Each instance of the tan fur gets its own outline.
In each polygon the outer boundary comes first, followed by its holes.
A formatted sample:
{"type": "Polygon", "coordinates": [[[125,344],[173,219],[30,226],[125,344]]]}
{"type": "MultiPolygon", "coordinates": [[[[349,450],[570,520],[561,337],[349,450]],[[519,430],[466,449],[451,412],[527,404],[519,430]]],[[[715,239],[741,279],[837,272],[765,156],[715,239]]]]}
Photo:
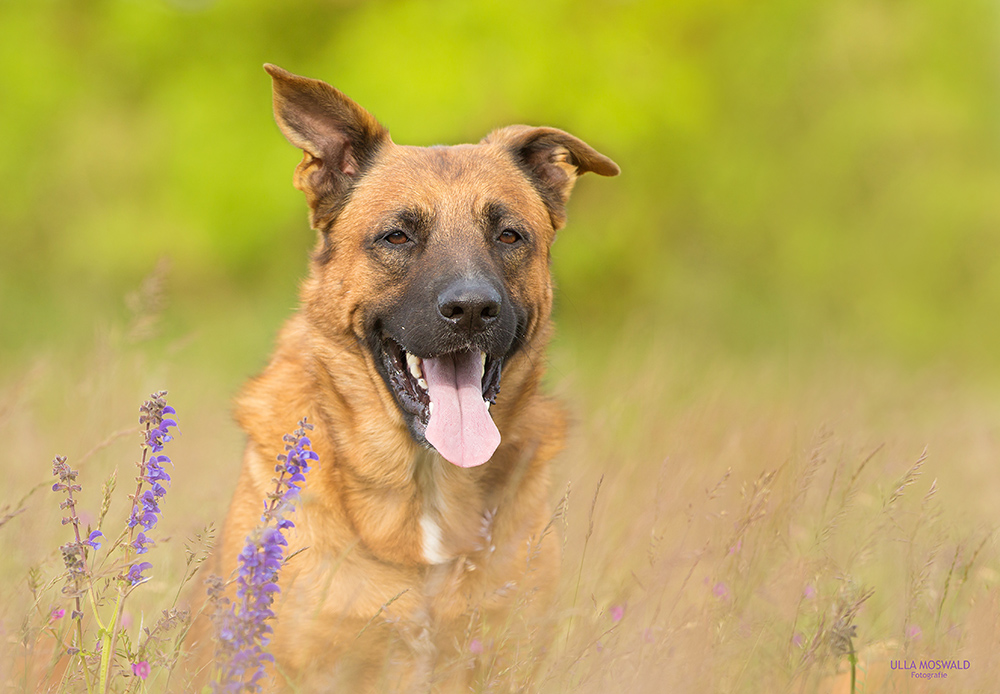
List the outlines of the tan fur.
{"type": "MultiPolygon", "coordinates": [[[[283,132],[306,153],[295,175],[296,186],[305,191],[320,238],[315,257],[328,253],[329,262],[315,261],[301,291],[302,308],[283,327],[269,366],[247,385],[237,402],[237,419],[249,437],[241,473],[218,549],[219,573],[229,576],[247,535],[259,521],[263,499],[273,487],[275,459],[283,450],[283,439],[303,416],[316,426],[310,436],[319,461],[309,474],[289,537],[289,554],[305,548],[282,569],[271,650],[282,678],[304,691],[463,691],[476,676],[484,683],[520,654],[545,645],[536,639],[559,568],[559,547],[549,525],[549,463],[562,447],[566,422],[560,409],[539,391],[552,302],[548,248],[562,219],[561,207],[577,174],[590,169],[612,176],[618,167],[587,147],[585,156],[598,157],[589,166],[560,143],[549,147],[541,182],[532,180],[510,151],[529,135],[575,139],[557,130],[517,127],[496,132],[481,144],[429,149],[395,145],[372,117],[327,85],[268,67],[275,80],[275,111],[283,132]],[[467,218],[487,201],[500,200],[519,212],[539,241],[521,261],[506,286],[513,300],[532,308],[524,347],[503,367],[501,391],[490,411],[503,439],[489,463],[469,469],[458,468],[414,440],[365,343],[365,318],[400,297],[401,282],[372,262],[365,240],[374,222],[400,200],[434,213],[438,265],[460,266],[472,249],[467,218]],[[364,139],[343,143],[337,130],[324,145],[288,124],[305,117],[288,111],[304,90],[348,114],[330,118],[360,120],[378,146],[372,161],[363,160],[364,139]],[[439,529],[441,563],[428,563],[422,519],[439,529]],[[342,185],[350,185],[348,203],[332,213],[323,196],[343,195],[342,185]],[[324,182],[316,174],[333,159],[337,167],[324,182]],[[544,185],[551,185],[555,202],[544,200],[544,185]],[[469,647],[474,638],[484,646],[481,655],[469,647]]],[[[500,687],[522,686],[527,667],[500,687]]]]}

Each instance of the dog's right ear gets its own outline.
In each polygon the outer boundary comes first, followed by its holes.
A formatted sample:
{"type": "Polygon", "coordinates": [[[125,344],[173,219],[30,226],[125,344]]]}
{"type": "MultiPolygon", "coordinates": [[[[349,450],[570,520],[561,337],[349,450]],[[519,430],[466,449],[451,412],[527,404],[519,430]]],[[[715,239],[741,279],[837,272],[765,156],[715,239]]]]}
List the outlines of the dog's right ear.
{"type": "Polygon", "coordinates": [[[338,90],[322,81],[298,76],[272,64],[265,64],[264,68],[273,79],[273,96],[275,120],[287,139],[304,152],[304,158],[295,170],[294,185],[305,194],[311,211],[311,221],[313,229],[323,229],[332,221],[353,181],[372,163],[381,147],[390,140],[388,131],[369,113],[338,90]]]}
{"type": "Polygon", "coordinates": [[[621,171],[616,163],[581,140],[563,131],[554,128],[513,125],[491,132],[482,142],[497,145],[507,150],[518,164],[531,178],[547,206],[554,229],[561,229],[566,221],[565,205],[577,178],[588,171],[604,176],[617,176],[621,171]]]}

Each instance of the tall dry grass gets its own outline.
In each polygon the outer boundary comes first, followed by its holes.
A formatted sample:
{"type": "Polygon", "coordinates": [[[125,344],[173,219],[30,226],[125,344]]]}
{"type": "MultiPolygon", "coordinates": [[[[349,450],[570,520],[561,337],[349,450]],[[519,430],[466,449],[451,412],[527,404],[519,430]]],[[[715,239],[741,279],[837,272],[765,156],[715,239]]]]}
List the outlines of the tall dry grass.
{"type": "MultiPolygon", "coordinates": [[[[570,444],[553,471],[553,530],[563,538],[563,571],[559,600],[551,612],[550,638],[525,650],[523,659],[486,673],[479,690],[494,691],[531,678],[543,692],[849,692],[853,673],[856,691],[995,691],[995,673],[1000,671],[1000,585],[995,510],[1000,504],[1000,412],[996,395],[941,372],[916,375],[890,365],[832,356],[800,359],[733,358],[654,333],[629,329],[604,336],[565,333],[551,351],[550,387],[568,404],[575,422],[570,444]],[[893,668],[925,660],[969,662],[968,669],[946,670],[947,679],[919,679],[920,668],[893,668]]],[[[122,476],[135,457],[135,408],[151,391],[167,387],[182,426],[171,449],[173,485],[165,501],[151,580],[136,592],[124,621],[138,635],[175,596],[196,539],[224,513],[239,464],[242,437],[228,418],[228,399],[236,383],[213,375],[212,364],[187,357],[187,338],[156,337],[154,287],[149,296],[128,323],[100,328],[85,348],[59,348],[7,373],[0,389],[3,489],[0,501],[0,637],[0,680],[8,691],[35,691],[49,633],[47,629],[63,568],[58,547],[67,540],[55,495],[49,491],[52,455],[63,454],[81,472],[81,508],[100,509],[102,484],[116,468],[122,476]]],[[[165,679],[153,676],[143,683],[122,680],[118,691],[162,688],[165,679]]],[[[108,518],[127,516],[126,499],[117,497],[108,508],[108,518]]]]}

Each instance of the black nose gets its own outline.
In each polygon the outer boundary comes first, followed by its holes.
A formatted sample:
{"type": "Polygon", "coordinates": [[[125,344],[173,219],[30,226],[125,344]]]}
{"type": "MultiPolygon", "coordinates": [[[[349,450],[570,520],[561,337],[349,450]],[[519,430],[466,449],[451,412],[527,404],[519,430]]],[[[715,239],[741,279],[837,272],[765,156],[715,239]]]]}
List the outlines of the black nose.
{"type": "Polygon", "coordinates": [[[438,311],[443,318],[461,332],[477,332],[483,330],[496,320],[500,312],[501,296],[497,289],[483,280],[462,278],[448,285],[438,296],[438,311]]]}

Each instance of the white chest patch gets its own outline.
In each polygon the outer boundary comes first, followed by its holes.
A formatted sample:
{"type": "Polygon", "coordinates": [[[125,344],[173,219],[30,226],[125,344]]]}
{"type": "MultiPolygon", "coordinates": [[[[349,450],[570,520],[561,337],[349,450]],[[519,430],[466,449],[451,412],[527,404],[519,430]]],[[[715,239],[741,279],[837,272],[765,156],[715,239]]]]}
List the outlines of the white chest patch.
{"type": "Polygon", "coordinates": [[[423,556],[426,561],[431,564],[440,564],[448,562],[451,559],[444,552],[442,541],[442,532],[440,527],[434,519],[426,513],[421,516],[420,523],[423,536],[423,556]]]}

